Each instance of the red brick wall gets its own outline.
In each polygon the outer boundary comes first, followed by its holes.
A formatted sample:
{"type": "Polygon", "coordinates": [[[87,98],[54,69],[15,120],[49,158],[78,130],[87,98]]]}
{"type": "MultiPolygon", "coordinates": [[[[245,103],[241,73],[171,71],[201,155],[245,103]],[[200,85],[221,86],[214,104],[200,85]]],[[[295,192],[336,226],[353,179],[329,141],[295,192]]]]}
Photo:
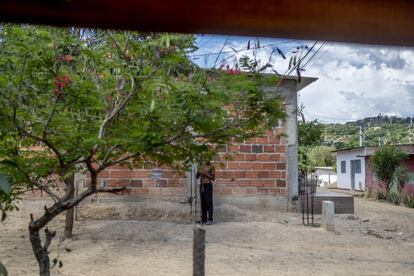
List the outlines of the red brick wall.
{"type": "Polygon", "coordinates": [[[217,165],[216,170],[215,195],[222,195],[245,196],[268,195],[274,196],[277,195],[287,195],[286,180],[286,148],[285,139],[279,136],[283,133],[284,127],[279,127],[272,130],[266,131],[264,137],[254,138],[248,140],[241,144],[232,144],[226,147],[220,154],[220,159],[224,161],[227,155],[231,156],[233,160],[223,162],[223,166],[217,165]]]}
{"type": "MultiPolygon", "coordinates": [[[[265,195],[274,196],[287,194],[286,171],[286,151],[287,149],[286,140],[283,135],[285,128],[284,124],[271,130],[267,130],[263,137],[252,138],[242,143],[235,143],[228,146],[222,147],[219,153],[219,161],[216,162],[216,180],[214,184],[214,192],[216,196],[260,196],[265,195]],[[227,156],[231,158],[231,161],[226,160],[227,156]]],[[[105,187],[121,187],[126,186],[129,188],[130,194],[143,197],[168,196],[186,196],[186,181],[185,174],[180,174],[167,167],[162,168],[162,178],[157,180],[151,179],[149,175],[151,170],[145,169],[137,169],[131,170],[127,168],[118,166],[114,166],[104,171],[99,175],[98,182],[105,181],[105,187]]],[[[90,180],[86,178],[86,186],[90,180]]]]}
{"type": "MultiPolygon", "coordinates": [[[[112,166],[98,175],[98,186],[101,181],[105,181],[105,187],[128,187],[128,191],[130,195],[145,196],[157,196],[180,195],[185,195],[185,186],[186,180],[185,175],[178,173],[171,169],[166,167],[162,168],[162,178],[156,180],[150,178],[150,170],[145,168],[131,170],[127,168],[119,166],[112,166]]],[[[91,181],[86,177],[86,186],[91,181]]]]}

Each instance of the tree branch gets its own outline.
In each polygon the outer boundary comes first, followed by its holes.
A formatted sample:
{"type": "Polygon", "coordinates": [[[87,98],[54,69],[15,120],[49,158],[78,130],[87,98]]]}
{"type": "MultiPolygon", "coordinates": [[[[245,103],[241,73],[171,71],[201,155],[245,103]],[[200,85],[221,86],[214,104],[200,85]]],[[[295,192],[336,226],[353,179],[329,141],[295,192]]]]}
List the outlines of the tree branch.
{"type": "Polygon", "coordinates": [[[107,193],[122,194],[123,190],[124,191],[128,192],[129,190],[125,186],[121,188],[102,189],[97,189],[97,191],[95,192],[102,193],[107,193]]]}
{"type": "Polygon", "coordinates": [[[38,141],[43,143],[53,151],[57,157],[61,166],[64,167],[65,165],[64,161],[63,161],[61,153],[57,150],[58,149],[49,142],[46,138],[39,137],[28,132],[23,128],[21,126],[17,126],[20,131],[22,131],[25,136],[32,138],[38,141]]]}
{"type": "MultiPolygon", "coordinates": [[[[104,137],[106,128],[108,124],[113,118],[119,114],[126,105],[132,96],[138,92],[138,89],[136,88],[135,87],[117,107],[115,107],[113,111],[106,114],[105,118],[102,123],[99,130],[98,135],[98,139],[100,139],[104,137]]],[[[95,148],[97,147],[96,145],[95,148]]]]}
{"type": "Polygon", "coordinates": [[[47,250],[50,245],[52,240],[56,235],[56,231],[51,232],[47,227],[45,230],[45,237],[46,239],[44,244],[43,247],[43,248],[46,252],[47,250]]]}
{"type": "MultiPolygon", "coordinates": [[[[138,92],[138,88],[139,88],[136,84],[135,78],[132,78],[131,83],[131,92],[126,96],[124,100],[115,107],[112,112],[107,113],[101,125],[99,130],[98,137],[100,139],[104,137],[105,131],[108,123],[123,110],[128,103],[131,98],[138,92]]],[[[143,78],[144,80],[150,78],[155,72],[155,68],[153,71],[143,78]]]]}
{"type": "Polygon", "coordinates": [[[115,150],[118,145],[116,144],[115,144],[109,148],[105,154],[105,155],[102,161],[102,164],[105,164],[107,161],[109,156],[113,150],[115,150]]]}
{"type": "Polygon", "coordinates": [[[204,138],[209,137],[215,134],[226,130],[231,128],[240,127],[248,123],[247,122],[247,121],[243,122],[240,122],[227,124],[224,126],[215,130],[208,132],[204,134],[201,134],[193,135],[193,138],[204,138]]]}
{"type": "Polygon", "coordinates": [[[46,123],[45,121],[44,128],[42,138],[45,139],[46,137],[49,125],[54,115],[56,110],[56,106],[58,99],[58,97],[57,96],[54,100],[52,110],[48,117],[46,123]]]}
{"type": "Polygon", "coordinates": [[[101,164],[103,165],[97,170],[97,173],[101,172],[103,170],[108,167],[115,165],[130,159],[136,157],[140,155],[139,151],[138,153],[136,153],[130,154],[112,161],[109,162],[105,164],[101,164]]]}
{"type": "Polygon", "coordinates": [[[46,192],[54,201],[54,202],[58,202],[60,199],[57,195],[50,190],[47,186],[39,184],[39,183],[34,182],[30,181],[31,184],[41,190],[46,192]]]}
{"type": "Polygon", "coordinates": [[[112,36],[109,31],[106,31],[106,32],[108,36],[119,52],[122,56],[125,61],[129,64],[129,59],[127,55],[126,56],[127,45],[127,41],[125,47],[125,51],[122,50],[118,43],[112,36]]]}

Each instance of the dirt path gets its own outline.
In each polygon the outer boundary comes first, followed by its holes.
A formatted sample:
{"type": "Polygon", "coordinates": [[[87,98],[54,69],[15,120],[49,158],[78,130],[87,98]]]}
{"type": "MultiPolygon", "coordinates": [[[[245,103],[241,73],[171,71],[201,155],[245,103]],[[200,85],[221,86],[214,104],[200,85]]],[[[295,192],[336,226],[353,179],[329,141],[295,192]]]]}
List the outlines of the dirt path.
{"type": "MultiPolygon", "coordinates": [[[[256,218],[250,213],[245,216],[239,215],[236,221],[219,223],[207,227],[206,266],[206,275],[379,275],[414,275],[414,210],[382,203],[355,198],[355,216],[337,215],[335,233],[326,232],[319,227],[306,227],[301,225],[301,217],[297,214],[266,211],[256,218]]],[[[85,220],[77,223],[75,231],[76,238],[61,244],[56,238],[51,247],[51,258],[59,256],[63,263],[63,268],[53,268],[53,275],[191,275],[192,253],[192,225],[165,221],[109,220],[85,220]]],[[[37,275],[37,265],[32,254],[26,228],[29,210],[40,209],[43,203],[35,201],[25,201],[21,212],[12,214],[6,222],[0,225],[0,259],[7,267],[11,275],[37,275]]],[[[64,218],[60,218],[53,227],[61,232],[64,218]]]]}

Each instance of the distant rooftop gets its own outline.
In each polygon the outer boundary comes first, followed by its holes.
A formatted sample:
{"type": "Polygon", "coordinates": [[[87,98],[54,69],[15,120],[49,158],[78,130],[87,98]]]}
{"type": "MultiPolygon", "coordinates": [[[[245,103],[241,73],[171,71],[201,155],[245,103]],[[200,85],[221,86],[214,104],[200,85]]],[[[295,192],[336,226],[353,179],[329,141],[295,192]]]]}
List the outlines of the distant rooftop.
{"type": "MultiPolygon", "coordinates": [[[[350,151],[360,149],[364,149],[364,155],[362,156],[369,156],[373,155],[376,150],[379,147],[377,146],[364,146],[360,147],[352,147],[336,150],[332,152],[339,152],[350,151]]],[[[394,144],[392,145],[400,149],[411,155],[414,155],[414,145],[413,143],[411,144],[394,144]]]]}

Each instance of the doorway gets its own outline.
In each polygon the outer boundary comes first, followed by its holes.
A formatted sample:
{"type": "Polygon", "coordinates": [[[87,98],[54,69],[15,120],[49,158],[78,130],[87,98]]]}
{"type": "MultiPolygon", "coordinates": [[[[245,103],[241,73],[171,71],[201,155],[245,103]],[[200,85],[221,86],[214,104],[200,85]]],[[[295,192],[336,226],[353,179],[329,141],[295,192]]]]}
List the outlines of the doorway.
{"type": "Polygon", "coordinates": [[[355,189],[355,176],[357,173],[361,173],[361,160],[351,160],[351,190],[354,191],[355,189]]]}

